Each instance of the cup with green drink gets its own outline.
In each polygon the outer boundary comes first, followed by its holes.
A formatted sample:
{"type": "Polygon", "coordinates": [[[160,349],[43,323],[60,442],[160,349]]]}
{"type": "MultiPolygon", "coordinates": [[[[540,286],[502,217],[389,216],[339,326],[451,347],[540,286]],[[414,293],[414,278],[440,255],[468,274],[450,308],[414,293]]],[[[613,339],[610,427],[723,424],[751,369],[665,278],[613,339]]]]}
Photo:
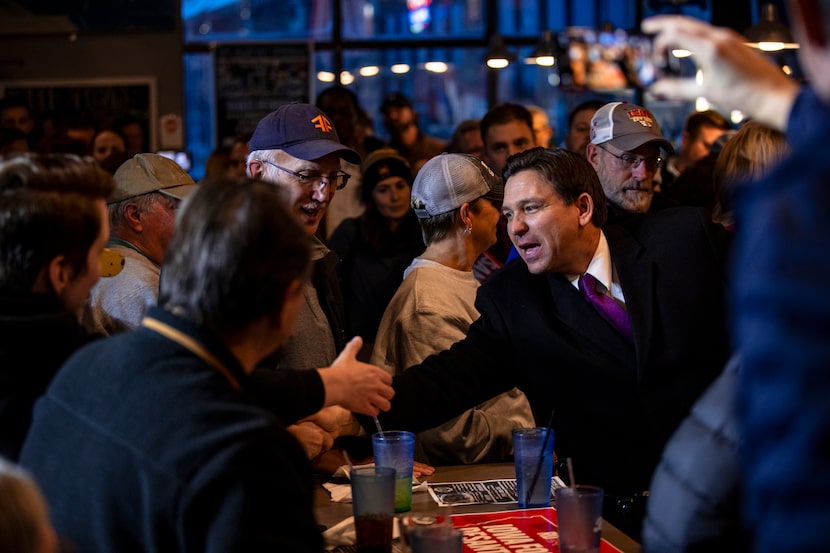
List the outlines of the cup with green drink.
{"type": "Polygon", "coordinates": [[[374,459],[376,466],[394,468],[396,472],[395,483],[395,512],[403,512],[411,510],[412,479],[414,456],[415,436],[412,432],[402,431],[382,431],[372,435],[374,459]]]}

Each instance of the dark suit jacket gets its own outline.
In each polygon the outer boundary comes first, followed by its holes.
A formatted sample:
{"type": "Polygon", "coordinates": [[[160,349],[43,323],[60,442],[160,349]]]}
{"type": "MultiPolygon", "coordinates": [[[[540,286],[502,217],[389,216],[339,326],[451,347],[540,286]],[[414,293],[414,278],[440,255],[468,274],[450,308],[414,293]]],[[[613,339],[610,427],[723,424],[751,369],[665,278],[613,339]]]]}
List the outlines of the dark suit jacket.
{"type": "Polygon", "coordinates": [[[471,327],[467,338],[395,378],[392,409],[380,417],[384,428],[427,429],[515,385],[527,394],[539,425],[545,425],[554,411],[555,447],[559,458],[572,457],[576,481],[603,486],[609,494],[625,495],[646,490],[664,444],[696,399],[723,368],[728,355],[724,308],[724,259],[728,232],[721,233],[701,210],[680,207],[626,220],[625,225],[604,228],[632,323],[636,345],[632,345],[595,312],[566,278],[558,274],[531,275],[521,260],[512,262],[480,288],[476,304],[481,316],[471,327]]]}

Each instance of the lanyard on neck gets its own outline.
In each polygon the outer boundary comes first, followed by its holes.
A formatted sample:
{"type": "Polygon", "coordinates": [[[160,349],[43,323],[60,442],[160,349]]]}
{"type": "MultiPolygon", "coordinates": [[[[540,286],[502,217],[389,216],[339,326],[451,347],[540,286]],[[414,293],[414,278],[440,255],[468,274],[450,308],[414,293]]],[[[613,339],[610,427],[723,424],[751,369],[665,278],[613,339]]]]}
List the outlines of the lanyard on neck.
{"type": "Polygon", "coordinates": [[[111,237],[109,241],[108,240],[108,245],[116,245],[120,246],[125,247],[132,250],[149,259],[146,253],[144,252],[136,246],[125,240],[115,237],[111,237]]]}
{"type": "Polygon", "coordinates": [[[196,340],[180,331],[158,320],[151,317],[145,317],[142,321],[142,326],[156,332],[187,349],[215,368],[228,380],[232,387],[238,391],[241,390],[241,385],[237,379],[225,365],[202,344],[196,340]]]}

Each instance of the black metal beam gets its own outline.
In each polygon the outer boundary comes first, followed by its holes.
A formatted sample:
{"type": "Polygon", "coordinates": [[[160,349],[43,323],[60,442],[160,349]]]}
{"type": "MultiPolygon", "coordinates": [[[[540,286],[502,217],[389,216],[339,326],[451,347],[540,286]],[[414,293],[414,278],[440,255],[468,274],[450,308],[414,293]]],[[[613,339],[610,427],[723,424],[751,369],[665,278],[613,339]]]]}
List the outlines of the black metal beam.
{"type": "Polygon", "coordinates": [[[334,52],[333,57],[333,64],[335,76],[335,83],[341,86],[341,74],[344,66],[343,59],[344,45],[342,35],[342,0],[332,0],[333,4],[332,48],[334,52]]]}
{"type": "MultiPolygon", "coordinates": [[[[485,23],[485,40],[488,40],[498,32],[498,4],[497,0],[486,0],[485,23]]],[[[486,94],[488,110],[495,106],[498,102],[498,86],[499,70],[488,67],[486,84],[487,88],[486,94]]]]}

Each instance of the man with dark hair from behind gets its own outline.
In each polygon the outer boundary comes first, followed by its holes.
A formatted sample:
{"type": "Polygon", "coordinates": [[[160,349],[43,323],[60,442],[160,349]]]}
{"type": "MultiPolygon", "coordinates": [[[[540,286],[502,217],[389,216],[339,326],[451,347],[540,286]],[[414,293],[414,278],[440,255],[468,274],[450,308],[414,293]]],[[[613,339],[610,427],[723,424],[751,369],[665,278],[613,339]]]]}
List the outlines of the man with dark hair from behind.
{"type": "MultiPolygon", "coordinates": [[[[322,539],[314,518],[311,467],[300,444],[287,432],[284,423],[254,401],[258,386],[250,383],[250,372],[289,336],[303,301],[302,288],[310,273],[310,239],[284,205],[275,186],[259,181],[220,180],[203,182],[185,204],[179,216],[177,232],[168,250],[160,285],[159,306],[151,309],[138,329],[101,340],[81,350],[66,363],[40,402],[20,462],[34,474],[52,507],[55,529],[86,553],[114,551],[321,551],[322,539]]],[[[361,343],[352,342],[330,369],[299,372],[322,398],[327,377],[345,373],[361,343]]],[[[369,395],[364,410],[370,413],[389,406],[385,384],[369,395]]],[[[356,382],[350,393],[358,396],[367,387],[356,382]]]]}
{"type": "Polygon", "coordinates": [[[0,162],[0,455],[16,460],[30,423],[34,401],[42,394],[64,360],[91,337],[79,325],[76,313],[84,304],[101,271],[99,255],[104,249],[109,233],[106,211],[106,199],[115,187],[112,177],[92,162],[74,156],[26,154],[0,162]]]}

